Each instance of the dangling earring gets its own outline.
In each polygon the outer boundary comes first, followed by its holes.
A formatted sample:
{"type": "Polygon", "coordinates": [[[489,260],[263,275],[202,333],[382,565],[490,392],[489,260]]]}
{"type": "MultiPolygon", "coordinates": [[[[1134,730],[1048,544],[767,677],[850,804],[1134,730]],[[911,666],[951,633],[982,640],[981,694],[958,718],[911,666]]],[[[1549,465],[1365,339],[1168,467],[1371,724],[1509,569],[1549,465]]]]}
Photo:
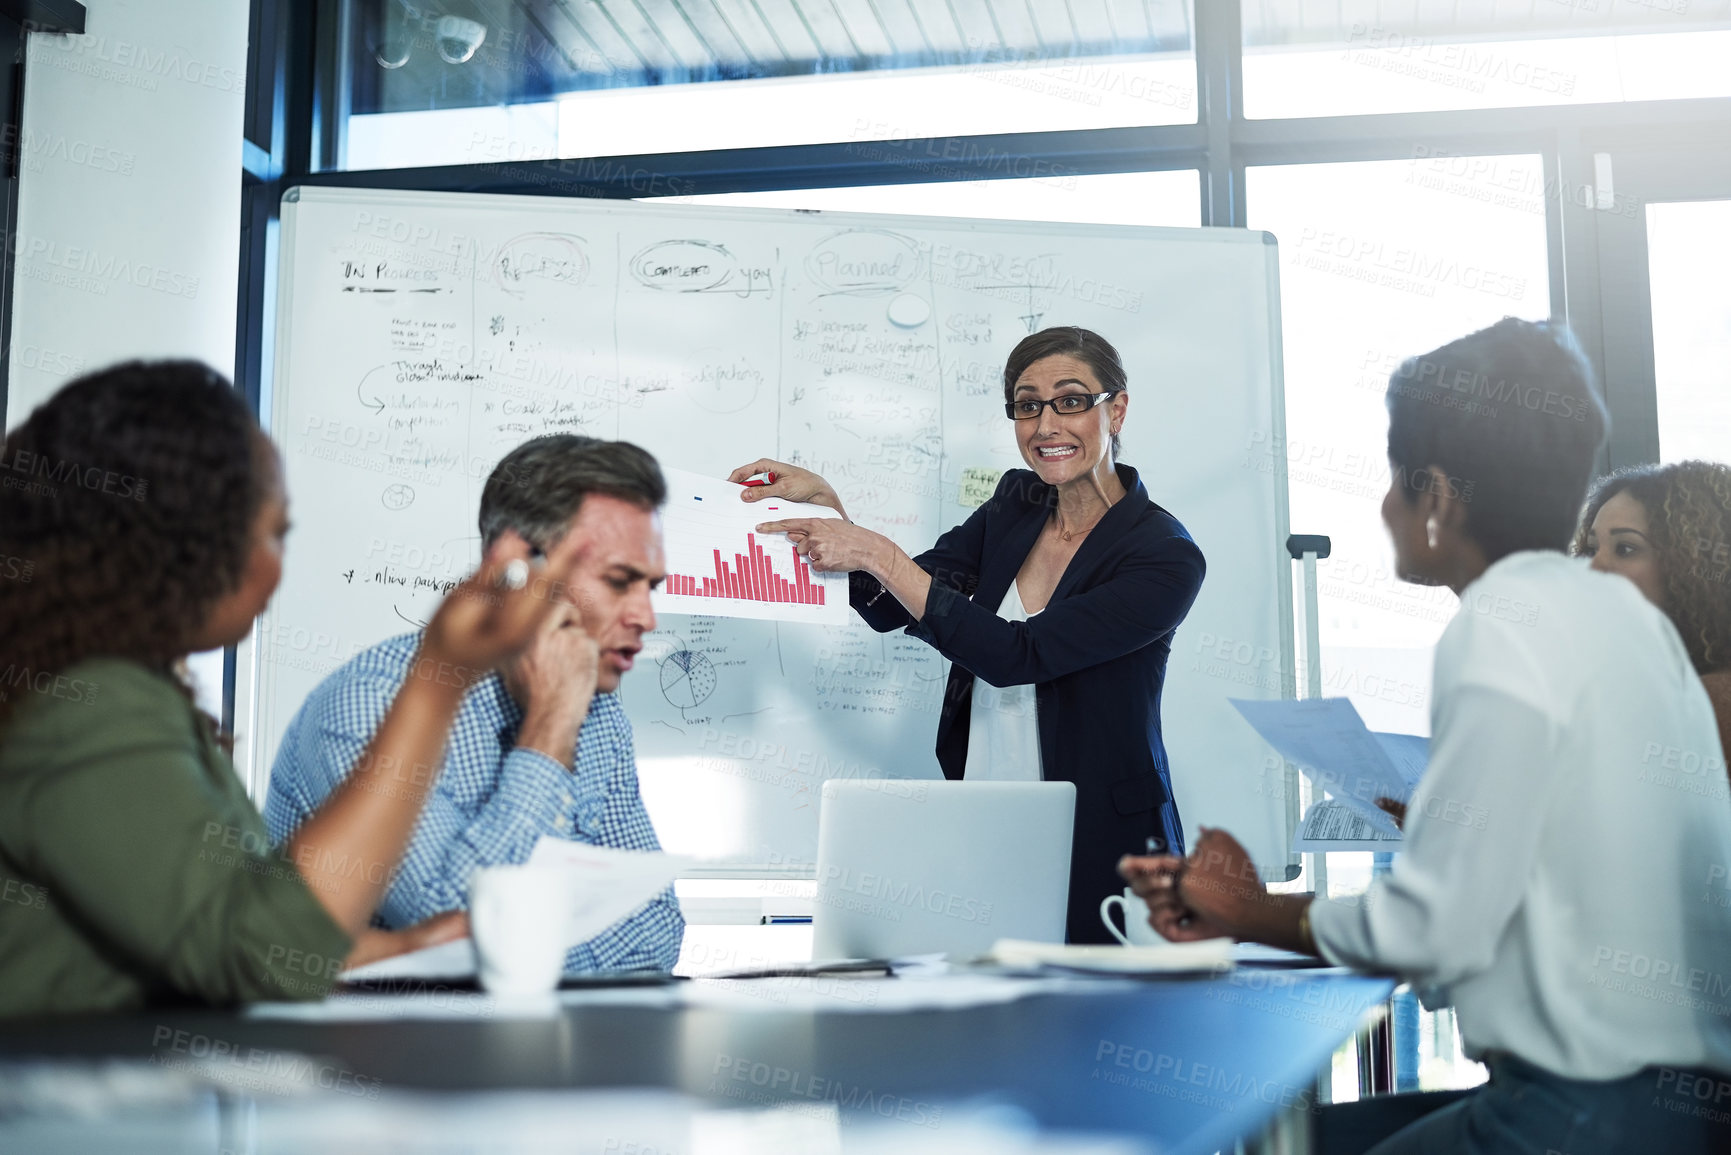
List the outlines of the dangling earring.
{"type": "Polygon", "coordinates": [[[1435,550],[1438,546],[1438,526],[1436,518],[1433,516],[1427,520],[1427,540],[1430,549],[1435,550]]]}

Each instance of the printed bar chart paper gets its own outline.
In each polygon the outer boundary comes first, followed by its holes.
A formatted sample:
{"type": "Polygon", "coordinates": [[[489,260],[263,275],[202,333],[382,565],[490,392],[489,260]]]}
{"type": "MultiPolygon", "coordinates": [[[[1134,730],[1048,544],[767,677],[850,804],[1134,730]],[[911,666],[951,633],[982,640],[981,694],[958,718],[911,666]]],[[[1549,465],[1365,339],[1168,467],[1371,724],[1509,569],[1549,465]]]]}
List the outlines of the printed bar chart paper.
{"type": "Polygon", "coordinates": [[[815,572],[783,534],[757,534],[757,524],[794,518],[836,518],[841,515],[825,507],[770,498],[747,504],[740,499],[741,485],[676,469],[664,469],[669,492],[662,520],[668,578],[652,597],[655,613],[703,615],[824,624],[844,623],[849,619],[847,574],[815,572]]]}

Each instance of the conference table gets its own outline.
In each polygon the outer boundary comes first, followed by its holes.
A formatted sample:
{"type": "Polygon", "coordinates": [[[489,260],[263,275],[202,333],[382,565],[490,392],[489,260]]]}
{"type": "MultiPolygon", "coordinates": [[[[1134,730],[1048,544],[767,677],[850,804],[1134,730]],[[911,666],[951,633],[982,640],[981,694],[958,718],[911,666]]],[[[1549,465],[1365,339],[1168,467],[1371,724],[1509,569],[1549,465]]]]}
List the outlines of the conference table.
{"type": "Polygon", "coordinates": [[[315,1149],[325,1135],[330,1150],[588,1150],[633,1155],[678,1151],[961,1151],[986,1131],[999,1136],[979,1149],[1060,1150],[1180,1153],[1226,1150],[1276,1120],[1316,1110],[1316,1079],[1335,1050],[1390,993],[1391,981],[1334,970],[1240,966],[1220,973],[1151,979],[956,975],[922,978],[793,977],[578,989],[525,1004],[431,986],[403,996],[351,996],[316,1004],[235,1011],[169,1010],[0,1024],[0,1112],[0,1150],[286,1151],[315,1149]],[[730,1125],[755,1113],[772,1120],[736,1146],[693,1141],[692,1118],[730,1125]],[[172,1094],[141,1092],[115,1072],[177,1080],[172,1094]],[[821,1123],[841,1138],[819,1142],[809,1131],[821,1123]],[[534,1135],[566,1139],[545,1147],[534,1135]]]}

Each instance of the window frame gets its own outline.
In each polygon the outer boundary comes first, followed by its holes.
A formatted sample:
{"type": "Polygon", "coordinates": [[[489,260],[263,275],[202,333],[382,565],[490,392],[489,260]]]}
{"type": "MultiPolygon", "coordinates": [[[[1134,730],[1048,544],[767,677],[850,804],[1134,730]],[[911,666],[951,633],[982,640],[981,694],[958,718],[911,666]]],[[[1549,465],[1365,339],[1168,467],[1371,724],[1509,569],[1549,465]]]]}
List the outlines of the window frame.
{"type": "MultiPolygon", "coordinates": [[[[1651,327],[1647,306],[1644,218],[1637,228],[1562,191],[1592,190],[1598,154],[1611,156],[1617,190],[1642,189],[1641,165],[1666,174],[1666,189],[1688,179],[1714,147],[1731,157],[1731,98],[1252,120],[1243,115],[1242,19],[1238,0],[1192,0],[1198,119],[1192,124],[925,138],[901,142],[918,165],[884,158],[882,148],[865,155],[851,142],[707,151],[355,171],[342,168],[348,68],[345,27],[355,0],[250,0],[252,28],[243,150],[241,244],[236,340],[236,381],[258,413],[269,407],[277,224],[282,193],[295,185],[623,198],[673,191],[701,194],[1003,178],[993,159],[1008,155],[1046,163],[1069,175],[1196,170],[1202,226],[1246,227],[1245,170],[1259,166],[1409,159],[1417,156],[1539,154],[1544,167],[1550,314],[1572,326],[1605,389],[1615,420],[1601,468],[1657,460],[1657,407],[1651,327]],[[645,188],[645,178],[662,178],[661,188],[645,188]]],[[[231,650],[225,679],[223,723],[234,723],[235,660],[231,650]]]]}
{"type": "MultiPolygon", "coordinates": [[[[643,173],[675,180],[689,193],[718,193],[1002,178],[988,163],[1007,154],[1051,164],[1076,175],[1191,169],[1198,172],[1202,226],[1246,226],[1245,170],[1260,166],[1406,159],[1437,154],[1490,155],[1537,153],[1542,157],[1551,315],[1572,326],[1601,381],[1616,422],[1601,468],[1657,460],[1657,412],[1644,211],[1634,221],[1603,212],[1559,190],[1591,190],[1597,175],[1596,155],[1609,155],[1616,193],[1655,200],[1694,199],[1678,190],[1701,184],[1712,197],[1731,194],[1731,160],[1705,165],[1713,150],[1731,159],[1731,98],[1253,120],[1243,116],[1243,50],[1240,0],[1192,0],[1198,119],[1193,124],[934,138],[897,142],[919,158],[917,166],[863,155],[848,143],[367,171],[343,170],[343,131],[347,107],[346,26],[354,0],[253,0],[243,158],[236,381],[258,413],[268,409],[278,210],[283,192],[296,185],[622,198],[646,195],[643,173]]],[[[1361,1085],[1370,1092],[1393,1091],[1389,1033],[1358,1039],[1361,1085]]],[[[225,667],[223,722],[234,723],[237,658],[231,647],[225,667]]],[[[1326,872],[1312,863],[1304,878],[1326,886],[1326,872]]]]}
{"type": "Polygon", "coordinates": [[[1472,155],[1539,153],[1544,161],[1552,314],[1573,326],[1602,381],[1614,369],[1619,417],[1605,460],[1621,464],[1650,459],[1656,416],[1649,333],[1644,353],[1624,317],[1603,308],[1605,286],[1646,273],[1630,266],[1636,254],[1601,228],[1604,216],[1556,191],[1592,187],[1596,154],[1695,164],[1714,143],[1731,152],[1731,98],[1258,120],[1243,117],[1242,9],[1234,0],[1196,0],[1193,24],[1198,101],[1195,124],[929,138],[900,142],[920,157],[918,167],[862,153],[848,142],[794,146],[359,171],[341,168],[347,61],[341,34],[354,0],[251,0],[253,29],[243,167],[241,306],[237,326],[237,378],[256,407],[268,386],[267,273],[281,192],[300,184],[529,195],[645,196],[645,175],[679,182],[679,192],[714,193],[1001,178],[989,158],[1010,155],[1046,162],[1077,175],[1184,169],[1198,170],[1202,226],[1245,227],[1245,169],[1258,166],[1408,158],[1442,152],[1472,155]]]}
{"type": "Polygon", "coordinates": [[[1611,445],[1609,468],[1652,463],[1660,460],[1655,352],[1646,207],[1650,204],[1731,199],[1731,149],[1693,154],[1643,141],[1621,150],[1608,152],[1616,212],[1596,214],[1594,240],[1600,255],[1597,301],[1604,328],[1603,336],[1605,393],[1615,429],[1620,426],[1624,434],[1611,445]]]}

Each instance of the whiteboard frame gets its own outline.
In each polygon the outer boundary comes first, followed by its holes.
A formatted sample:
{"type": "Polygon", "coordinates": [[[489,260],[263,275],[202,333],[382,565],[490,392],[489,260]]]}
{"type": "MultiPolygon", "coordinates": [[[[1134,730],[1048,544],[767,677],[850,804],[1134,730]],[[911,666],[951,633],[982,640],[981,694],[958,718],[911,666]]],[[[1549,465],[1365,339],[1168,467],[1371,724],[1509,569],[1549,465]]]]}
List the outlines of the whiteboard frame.
{"type": "MultiPolygon", "coordinates": [[[[1060,239],[1066,236],[1109,238],[1157,233],[1199,242],[1261,244],[1265,251],[1270,435],[1285,445],[1284,369],[1278,246],[1273,234],[1262,230],[1112,225],[706,205],[662,204],[646,201],[480,193],[414,191],[299,184],[284,191],[280,208],[281,227],[275,283],[275,316],[270,397],[261,401],[259,418],[267,433],[273,433],[294,340],[291,321],[294,297],[297,217],[300,204],[449,208],[459,199],[468,208],[486,211],[538,210],[555,212],[566,203],[588,210],[652,211],[677,216],[811,224],[815,219],[841,227],[926,229],[1060,239]]],[[[1270,469],[1276,535],[1265,547],[1276,593],[1277,651],[1283,698],[1296,698],[1296,626],[1292,564],[1284,543],[1291,531],[1287,469],[1270,469]]],[[[240,648],[246,656],[236,687],[236,717],[249,719],[249,734],[256,734],[269,701],[274,678],[259,641],[267,610],[240,648]],[[243,685],[248,694],[246,714],[240,714],[243,685]]],[[[1284,815],[1277,836],[1278,852],[1263,869],[1269,881],[1289,881],[1299,876],[1301,860],[1290,844],[1301,814],[1298,775],[1290,766],[1285,768],[1282,795],[1284,815]]],[[[706,878],[813,879],[814,868],[795,864],[736,862],[694,866],[683,877],[706,878]]],[[[261,801],[268,786],[269,767],[262,764],[257,743],[247,739],[243,775],[261,801]]]]}

